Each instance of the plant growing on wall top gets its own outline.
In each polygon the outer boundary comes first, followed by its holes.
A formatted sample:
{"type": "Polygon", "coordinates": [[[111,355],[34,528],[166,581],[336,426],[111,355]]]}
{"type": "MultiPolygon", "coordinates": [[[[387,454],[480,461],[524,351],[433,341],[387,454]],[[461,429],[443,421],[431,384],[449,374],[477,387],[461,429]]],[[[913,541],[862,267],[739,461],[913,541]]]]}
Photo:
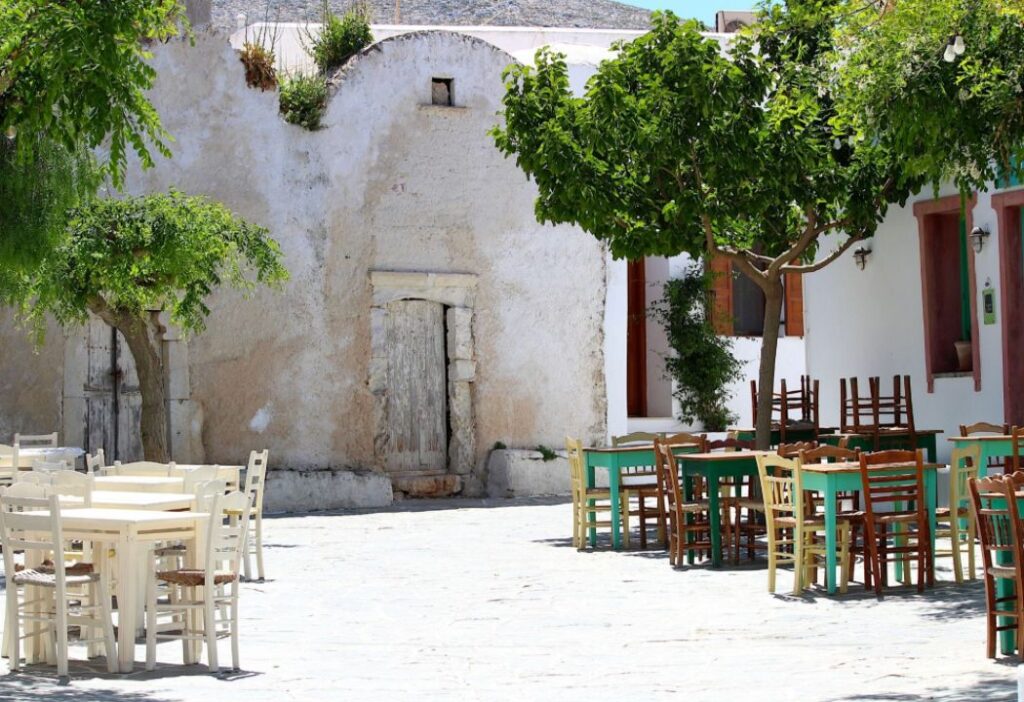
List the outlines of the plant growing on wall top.
{"type": "Polygon", "coordinates": [[[186,331],[202,332],[209,311],[205,300],[222,281],[249,292],[257,284],[280,285],[287,277],[279,247],[264,229],[242,221],[220,204],[173,192],[121,199],[100,199],[71,212],[66,241],[50,251],[31,274],[18,274],[0,267],[0,278],[8,276],[0,302],[16,305],[21,317],[33,323],[40,342],[48,315],[65,325],[83,323],[91,312],[122,333],[135,361],[142,399],[141,438],[146,460],[168,461],[165,373],[161,345],[164,330],[158,318],[160,310],[169,312],[172,321],[186,331]]]}
{"type": "Polygon", "coordinates": [[[279,88],[279,109],[286,121],[313,131],[320,128],[323,115],[327,105],[328,93],[327,83],[323,76],[298,74],[282,79],[279,88]]]}
{"type": "Polygon", "coordinates": [[[322,7],[320,32],[315,34],[307,29],[305,33],[306,48],[312,57],[320,73],[325,75],[344,64],[348,59],[373,42],[372,32],[370,26],[371,10],[366,2],[356,2],[349,6],[340,18],[331,9],[328,1],[324,0],[322,7]]]}
{"type": "Polygon", "coordinates": [[[265,91],[274,89],[278,85],[277,76],[275,48],[279,37],[279,24],[276,18],[274,22],[269,21],[270,6],[268,2],[265,12],[264,21],[253,33],[251,38],[247,25],[245,39],[239,57],[245,68],[246,83],[250,87],[265,91]]]}
{"type": "Polygon", "coordinates": [[[674,383],[673,394],[680,404],[680,420],[688,424],[699,421],[707,431],[723,431],[736,418],[728,410],[728,384],[739,378],[742,364],[732,356],[732,339],[717,335],[710,316],[711,273],[700,266],[694,265],[687,269],[682,277],[668,281],[664,287],[663,298],[652,307],[651,314],[664,328],[672,354],[665,358],[666,373],[674,383]]]}

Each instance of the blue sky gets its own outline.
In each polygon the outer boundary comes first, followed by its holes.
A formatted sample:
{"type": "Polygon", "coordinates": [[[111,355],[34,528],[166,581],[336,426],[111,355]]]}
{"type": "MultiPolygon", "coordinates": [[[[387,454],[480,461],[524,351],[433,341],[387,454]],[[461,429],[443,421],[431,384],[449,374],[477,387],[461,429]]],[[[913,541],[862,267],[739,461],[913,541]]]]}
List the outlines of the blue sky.
{"type": "Polygon", "coordinates": [[[671,10],[681,17],[700,19],[713,27],[716,10],[749,10],[755,5],[755,0],[619,0],[628,4],[654,9],[664,9],[671,10]]]}

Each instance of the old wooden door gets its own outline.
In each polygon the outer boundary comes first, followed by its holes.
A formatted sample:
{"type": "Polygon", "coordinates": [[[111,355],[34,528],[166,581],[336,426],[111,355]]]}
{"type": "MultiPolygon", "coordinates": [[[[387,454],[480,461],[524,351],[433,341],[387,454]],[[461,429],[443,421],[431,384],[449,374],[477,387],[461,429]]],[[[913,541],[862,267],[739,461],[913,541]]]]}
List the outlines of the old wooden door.
{"type": "Polygon", "coordinates": [[[387,373],[386,408],[387,423],[386,466],[390,473],[444,473],[447,469],[447,398],[444,310],[443,304],[421,300],[403,300],[390,303],[387,307],[386,323],[387,373]]]}
{"type": "Polygon", "coordinates": [[[86,407],[85,448],[90,454],[102,447],[108,462],[115,460],[128,461],[139,460],[143,457],[140,432],[141,396],[133,359],[122,336],[101,320],[92,317],[88,325],[86,380],[84,390],[86,407]]]}

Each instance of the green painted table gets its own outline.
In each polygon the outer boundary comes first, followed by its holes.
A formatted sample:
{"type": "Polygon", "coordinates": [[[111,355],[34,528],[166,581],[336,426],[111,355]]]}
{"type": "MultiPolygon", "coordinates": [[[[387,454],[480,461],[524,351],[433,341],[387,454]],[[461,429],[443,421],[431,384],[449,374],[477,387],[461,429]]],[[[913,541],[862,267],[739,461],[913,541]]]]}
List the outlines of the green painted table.
{"type": "MultiPolygon", "coordinates": [[[[787,430],[787,442],[801,442],[819,440],[825,435],[833,434],[837,431],[837,427],[819,427],[816,435],[813,428],[803,427],[796,427],[787,430]]],[[[751,428],[732,428],[728,431],[733,431],[737,432],[737,438],[744,441],[753,441],[756,437],[756,430],[751,428]]],[[[781,442],[781,431],[776,428],[771,431],[771,437],[770,441],[772,446],[778,446],[781,442]]]]}
{"type": "MultiPolygon", "coordinates": [[[[916,441],[912,447],[908,431],[884,431],[880,434],[879,443],[880,450],[899,449],[907,450],[912,449],[925,449],[927,461],[933,464],[936,460],[936,436],[943,430],[916,430],[916,441]]],[[[847,448],[852,449],[857,448],[863,451],[874,451],[874,435],[864,433],[838,433],[820,436],[819,442],[833,445],[837,445],[843,437],[847,437],[847,448]]]]}
{"type": "Polygon", "coordinates": [[[685,487],[687,500],[692,498],[692,478],[699,476],[707,481],[707,495],[712,547],[711,554],[713,567],[720,567],[722,562],[721,547],[721,517],[719,487],[722,478],[739,478],[747,476],[758,476],[756,456],[772,453],[761,451],[725,451],[705,453],[691,453],[680,455],[677,462],[685,487]]]}
{"type": "Polygon", "coordinates": [[[962,436],[948,438],[956,448],[968,448],[976,445],[980,447],[981,453],[979,471],[979,477],[986,477],[989,460],[1013,456],[1013,441],[1011,436],[1005,435],[978,435],[966,437],[962,436]]]}
{"type": "MultiPolygon", "coordinates": [[[[612,544],[615,549],[621,549],[622,536],[620,507],[623,469],[638,467],[654,467],[655,463],[653,444],[636,444],[618,447],[588,448],[584,451],[587,487],[596,487],[596,469],[600,468],[608,471],[608,480],[611,499],[612,544]]],[[[682,445],[674,448],[675,454],[693,451],[693,447],[682,445]]],[[[591,546],[596,545],[596,528],[590,528],[589,535],[591,546]]]]}
{"type": "MultiPolygon", "coordinates": [[[[859,463],[846,462],[830,464],[807,465],[803,467],[801,476],[804,490],[818,491],[824,495],[826,538],[826,575],[828,593],[833,594],[836,590],[836,576],[838,540],[837,535],[837,517],[836,513],[837,493],[851,491],[861,491],[862,485],[859,463]]],[[[936,472],[941,466],[929,462],[925,467],[924,478],[931,545],[933,555],[935,550],[937,483],[936,472]]],[[[886,466],[874,466],[872,470],[891,473],[898,466],[905,468],[908,464],[892,464],[887,472],[886,466]]]]}

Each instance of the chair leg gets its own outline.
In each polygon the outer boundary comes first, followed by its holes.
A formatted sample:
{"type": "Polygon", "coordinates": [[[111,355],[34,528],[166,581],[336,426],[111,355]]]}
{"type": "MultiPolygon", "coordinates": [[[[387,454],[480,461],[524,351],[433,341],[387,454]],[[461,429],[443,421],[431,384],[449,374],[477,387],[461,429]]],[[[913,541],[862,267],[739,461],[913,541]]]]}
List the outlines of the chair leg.
{"type": "Polygon", "coordinates": [[[204,601],[203,620],[203,628],[207,644],[207,656],[209,669],[211,673],[216,673],[219,671],[215,614],[216,610],[215,605],[215,595],[211,592],[206,592],[204,587],[203,597],[204,601]]]}
{"type": "Polygon", "coordinates": [[[950,525],[951,550],[953,563],[955,580],[957,584],[963,584],[963,572],[961,554],[961,547],[959,526],[958,524],[959,520],[956,514],[951,514],[950,525]]]}
{"type": "MultiPolygon", "coordinates": [[[[840,530],[840,565],[841,577],[839,590],[842,595],[848,593],[848,586],[850,575],[852,568],[850,550],[850,524],[844,523],[840,530]]],[[[833,577],[830,572],[828,577],[833,577]]]]}
{"type": "MultiPolygon", "coordinates": [[[[153,559],[147,576],[146,599],[146,659],[145,670],[155,670],[157,622],[157,606],[156,563],[153,559]]],[[[187,635],[187,626],[182,633],[187,635]]]]}
{"type": "MultiPolygon", "coordinates": [[[[68,602],[63,593],[54,590],[55,604],[55,618],[56,636],[53,644],[56,648],[57,669],[59,677],[66,677],[68,673],[68,624],[67,620],[68,610],[68,602]]],[[[55,554],[55,561],[57,556],[61,554],[55,554]]]]}
{"type": "Polygon", "coordinates": [[[968,558],[968,576],[971,581],[976,580],[975,544],[975,526],[973,516],[968,523],[967,537],[966,546],[968,558]]]}
{"type": "Polygon", "coordinates": [[[629,504],[631,497],[631,493],[627,492],[622,492],[620,496],[620,515],[621,527],[623,531],[623,546],[626,550],[630,548],[629,504]]]}
{"type": "Polygon", "coordinates": [[[646,495],[642,492],[638,492],[638,514],[640,529],[640,549],[644,551],[647,547],[647,530],[646,499],[646,495]]]}
{"type": "Polygon", "coordinates": [[[231,632],[232,664],[233,670],[239,670],[240,668],[238,617],[238,607],[239,599],[238,582],[237,579],[233,582],[231,591],[230,620],[231,632]]]}
{"type": "Polygon", "coordinates": [[[262,514],[258,514],[255,519],[255,535],[256,559],[258,576],[260,581],[265,581],[265,576],[263,558],[262,518],[262,514]]]}

